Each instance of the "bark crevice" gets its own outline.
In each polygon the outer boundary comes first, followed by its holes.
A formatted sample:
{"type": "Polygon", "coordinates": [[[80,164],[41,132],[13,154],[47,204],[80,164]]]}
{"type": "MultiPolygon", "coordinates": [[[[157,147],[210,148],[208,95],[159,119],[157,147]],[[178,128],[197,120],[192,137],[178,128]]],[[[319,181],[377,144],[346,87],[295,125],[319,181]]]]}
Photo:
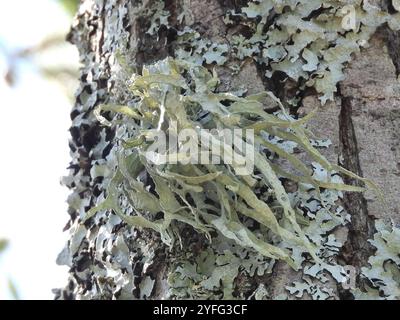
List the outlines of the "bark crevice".
{"type": "MultiPolygon", "coordinates": [[[[375,234],[374,220],[368,213],[368,205],[363,193],[347,192],[344,195],[343,204],[348,213],[351,215],[351,224],[348,225],[349,232],[347,241],[343,247],[341,257],[347,265],[351,265],[355,267],[357,271],[357,277],[356,281],[359,286],[363,287],[363,283],[359,276],[362,267],[368,265],[368,259],[374,251],[373,247],[368,241],[375,234]]],[[[342,97],[341,108],[339,118],[339,136],[341,147],[342,162],[341,165],[345,168],[363,177],[359,156],[359,149],[352,116],[353,102],[350,97],[342,97]]],[[[349,177],[343,177],[346,184],[364,187],[363,182],[349,177]]],[[[348,293],[343,290],[339,290],[343,298],[348,297],[348,293]]]]}
{"type": "Polygon", "coordinates": [[[385,27],[385,41],[388,49],[388,53],[395,67],[396,72],[396,76],[399,76],[400,72],[400,31],[394,31],[387,27],[385,27]]]}

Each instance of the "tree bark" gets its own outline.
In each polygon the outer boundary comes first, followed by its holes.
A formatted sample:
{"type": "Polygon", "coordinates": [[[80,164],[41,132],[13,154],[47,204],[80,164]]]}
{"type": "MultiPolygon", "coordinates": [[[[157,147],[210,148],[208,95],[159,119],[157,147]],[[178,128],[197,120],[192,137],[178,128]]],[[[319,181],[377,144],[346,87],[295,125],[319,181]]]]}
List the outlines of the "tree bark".
{"type": "MultiPolygon", "coordinates": [[[[69,230],[70,240],[58,259],[58,263],[70,266],[70,280],[64,289],[56,290],[56,299],[152,299],[185,298],[170,289],[169,279],[177,272],[177,261],[183,261],[189,253],[200,256],[209,254],[206,237],[189,228],[184,228],[183,249],[175,248],[171,251],[163,243],[157,233],[144,229],[129,227],[110,213],[104,221],[81,223],[82,216],[104,197],[105,187],[104,183],[107,158],[115,142],[115,130],[103,127],[93,114],[94,107],[104,103],[128,104],[133,96],[125,89],[133,72],[140,73],[143,66],[175,55],[177,34],[187,26],[198,32],[201,38],[216,43],[229,45],[233,34],[246,34],[245,28],[238,24],[225,24],[224,18],[229,9],[239,11],[247,1],[221,0],[166,0],[163,16],[167,16],[169,27],[161,25],[153,35],[148,32],[159,12],[154,9],[156,1],[105,0],[84,0],[67,39],[78,47],[82,64],[79,88],[71,115],[71,154],[70,175],[63,180],[73,191],[68,200],[70,218],[65,230],[69,230]],[[120,54],[127,63],[124,67],[117,58],[120,54]]],[[[295,113],[307,113],[316,107],[321,108],[318,114],[308,125],[318,137],[330,138],[334,144],[323,153],[333,163],[337,163],[361,176],[374,180],[385,194],[388,208],[385,212],[373,193],[346,193],[342,201],[346,210],[351,216],[352,222],[335,230],[336,237],[345,243],[337,259],[344,265],[352,265],[359,271],[368,264],[368,259],[375,251],[368,242],[374,235],[374,218],[390,218],[400,224],[400,150],[399,146],[400,128],[400,87],[397,79],[399,63],[398,54],[400,37],[384,25],[372,36],[369,47],[354,55],[345,72],[346,78],[339,85],[334,101],[322,106],[315,91],[306,88],[298,94],[299,84],[292,80],[282,81],[282,74],[276,73],[270,78],[265,77],[265,67],[252,59],[246,59],[238,72],[231,72],[235,60],[229,56],[225,64],[215,66],[220,79],[219,91],[236,91],[245,87],[250,95],[268,89],[285,102],[295,95],[302,97],[296,103],[295,113]]],[[[284,262],[277,262],[261,274],[249,274],[238,269],[232,284],[232,290],[215,288],[213,295],[204,298],[254,298],[256,293],[265,298],[276,299],[284,296],[290,299],[297,297],[288,294],[286,287],[303,277],[302,271],[294,271],[284,262]]],[[[350,294],[330,278],[323,286],[332,298],[351,298],[350,294]]],[[[360,182],[347,178],[346,183],[353,184],[360,182]]],[[[305,294],[302,299],[315,298],[310,294],[305,294]]],[[[364,286],[359,279],[358,287],[364,286]]]]}

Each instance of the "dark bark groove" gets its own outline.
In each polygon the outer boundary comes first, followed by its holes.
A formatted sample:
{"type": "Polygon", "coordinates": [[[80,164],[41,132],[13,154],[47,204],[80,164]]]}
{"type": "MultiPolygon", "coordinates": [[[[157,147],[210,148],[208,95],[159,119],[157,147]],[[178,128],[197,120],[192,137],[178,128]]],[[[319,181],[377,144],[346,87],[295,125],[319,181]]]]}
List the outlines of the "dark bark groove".
{"type": "MultiPolygon", "coordinates": [[[[375,231],[373,218],[368,213],[368,207],[366,199],[362,193],[345,193],[343,203],[345,208],[351,216],[351,224],[348,225],[349,231],[348,238],[343,248],[341,255],[346,264],[354,266],[357,270],[357,274],[359,275],[361,267],[368,265],[368,259],[374,251],[368,240],[372,238],[375,231]]],[[[341,148],[342,161],[341,165],[345,168],[361,176],[363,176],[359,158],[359,150],[352,118],[352,99],[349,97],[342,97],[341,111],[339,117],[339,133],[341,148]]],[[[344,177],[345,183],[363,187],[363,183],[357,180],[348,177],[344,177]]],[[[357,276],[357,284],[362,286],[361,279],[357,276]]]]}

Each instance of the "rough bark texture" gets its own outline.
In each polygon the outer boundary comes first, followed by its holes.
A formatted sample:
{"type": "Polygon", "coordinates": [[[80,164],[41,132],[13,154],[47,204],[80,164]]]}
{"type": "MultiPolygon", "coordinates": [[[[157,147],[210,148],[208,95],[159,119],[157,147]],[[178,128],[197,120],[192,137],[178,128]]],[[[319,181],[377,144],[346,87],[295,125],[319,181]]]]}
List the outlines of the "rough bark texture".
{"type": "MultiPolygon", "coordinates": [[[[102,178],[95,176],[91,170],[93,163],[102,163],[112,148],[114,130],[102,128],[92,113],[95,106],[107,102],[125,103],[131,99],[123,89],[130,76],[129,72],[118,67],[115,57],[117,52],[122,52],[128,65],[135,71],[140,71],[142,66],[162,59],[174,53],[177,30],[183,30],[178,18],[182,11],[181,1],[165,0],[165,10],[169,12],[169,28],[161,27],[157,34],[151,35],[146,33],[151,23],[151,14],[147,16],[143,13],[152,1],[137,1],[121,0],[103,1],[85,0],[82,5],[67,39],[79,48],[82,65],[79,90],[76,95],[76,103],[71,113],[71,176],[64,182],[74,190],[69,199],[71,217],[66,228],[72,230],[70,246],[59,256],[59,262],[70,265],[71,280],[65,289],[57,290],[57,297],[64,299],[87,298],[94,299],[129,298],[166,298],[168,289],[167,279],[171,270],[171,266],[181,253],[166,250],[158,235],[146,230],[137,230],[118,222],[107,234],[131,234],[126,248],[113,251],[115,259],[128,259],[134,276],[132,285],[125,288],[117,279],[96,275],[97,269],[100,274],[104,265],[114,261],[102,261],[91,242],[97,233],[106,231],[97,226],[86,225],[87,230],[80,230],[78,217],[95,204],[94,200],[102,191],[102,178]],[[111,295],[108,285],[122,287],[118,295],[111,295]],[[150,264],[144,256],[150,252],[153,256],[150,264]],[[146,280],[154,283],[148,293],[146,280]],[[77,243],[77,247],[71,250],[71,243],[77,243]]],[[[373,37],[369,47],[356,54],[346,70],[346,79],[341,82],[334,102],[321,106],[317,95],[311,89],[302,93],[298,111],[305,114],[316,107],[322,108],[315,119],[311,120],[309,126],[317,136],[332,139],[333,146],[324,152],[327,158],[364,177],[374,180],[382,190],[386,198],[388,209],[383,211],[382,206],[372,193],[346,193],[342,203],[352,218],[352,223],[335,231],[336,237],[346,243],[341,252],[341,258],[346,264],[354,265],[359,273],[360,268],[367,265],[368,257],[375,251],[367,242],[374,234],[373,217],[391,219],[400,224],[400,142],[400,85],[397,79],[399,67],[399,35],[383,26],[373,37]]],[[[222,21],[227,10],[242,7],[246,1],[212,0],[183,1],[189,11],[184,22],[200,33],[201,37],[220,43],[228,43],[232,35],[244,26],[227,25],[222,21]]],[[[267,80],[263,76],[265,71],[254,60],[248,59],[237,74],[232,74],[229,60],[222,66],[217,66],[216,70],[221,80],[220,89],[224,91],[235,91],[245,86],[252,94],[266,89],[274,91],[281,99],[289,99],[296,89],[289,80],[283,86],[278,75],[267,80]]],[[[302,278],[301,273],[294,271],[283,262],[277,262],[271,273],[260,276],[250,276],[240,272],[235,280],[236,290],[246,297],[262,284],[266,287],[270,298],[276,298],[286,292],[285,287],[302,278]]],[[[185,250],[200,252],[206,239],[188,228],[184,246],[185,250]]],[[[333,292],[332,296],[345,298],[349,296],[330,278],[323,286],[333,292]]],[[[355,180],[347,179],[346,183],[357,184],[355,180]]]]}

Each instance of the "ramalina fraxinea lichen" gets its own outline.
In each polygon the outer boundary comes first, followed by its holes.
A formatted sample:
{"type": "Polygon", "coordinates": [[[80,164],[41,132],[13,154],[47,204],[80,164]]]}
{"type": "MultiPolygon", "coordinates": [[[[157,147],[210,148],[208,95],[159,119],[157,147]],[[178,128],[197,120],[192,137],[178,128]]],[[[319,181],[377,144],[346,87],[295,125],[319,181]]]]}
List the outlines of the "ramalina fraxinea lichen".
{"type": "MultiPolygon", "coordinates": [[[[280,101],[268,92],[242,97],[229,93],[214,92],[219,78],[203,67],[168,58],[144,68],[141,76],[134,75],[131,89],[138,99],[129,106],[108,105],[97,108],[96,113],[101,122],[112,125],[100,115],[101,110],[112,111],[125,115],[114,122],[121,123],[131,122],[126,131],[127,136],[120,144],[115,174],[107,190],[107,199],[87,213],[86,220],[99,210],[111,209],[121,219],[132,226],[149,228],[160,233],[163,242],[172,247],[175,239],[181,240],[178,222],[187,223],[196,230],[205,234],[212,242],[211,230],[215,230],[225,237],[268,258],[284,260],[295,269],[301,268],[288,249],[275,245],[268,239],[268,230],[281,240],[308,253],[316,263],[320,263],[318,244],[313,243],[300,225],[307,225],[307,219],[291,200],[279,179],[286,178],[308,186],[316,191],[316,196],[320,195],[322,189],[342,190],[360,192],[362,188],[343,184],[330,178],[334,170],[354,177],[355,175],[340,167],[329,163],[310,142],[312,134],[302,126],[308,117],[296,121],[287,114],[280,101]],[[239,164],[223,162],[219,164],[183,164],[184,152],[176,154],[179,162],[156,165],[146,156],[154,130],[163,131],[169,140],[179,141],[176,132],[190,128],[200,136],[207,134],[203,129],[233,129],[250,128],[254,130],[254,145],[252,149],[255,171],[246,175],[238,175],[239,164]],[[305,164],[272,142],[273,137],[293,142],[305,150],[311,159],[329,174],[319,180],[305,164]],[[294,174],[267,159],[272,152],[289,161],[298,174],[294,174]],[[270,196],[269,203],[260,199],[255,193],[256,189],[266,189],[270,196]],[[264,227],[266,232],[254,232],[246,225],[250,220],[264,227]],[[280,116],[268,113],[263,110],[275,104],[281,107],[280,116]]],[[[228,153],[235,159],[235,148],[217,136],[210,134],[206,139],[218,141],[219,152],[199,139],[197,152],[228,153]]],[[[373,186],[368,180],[360,178],[368,185],[373,186]]],[[[173,151],[167,149],[165,155],[173,151]]],[[[191,154],[192,159],[199,154],[191,154]]]]}

